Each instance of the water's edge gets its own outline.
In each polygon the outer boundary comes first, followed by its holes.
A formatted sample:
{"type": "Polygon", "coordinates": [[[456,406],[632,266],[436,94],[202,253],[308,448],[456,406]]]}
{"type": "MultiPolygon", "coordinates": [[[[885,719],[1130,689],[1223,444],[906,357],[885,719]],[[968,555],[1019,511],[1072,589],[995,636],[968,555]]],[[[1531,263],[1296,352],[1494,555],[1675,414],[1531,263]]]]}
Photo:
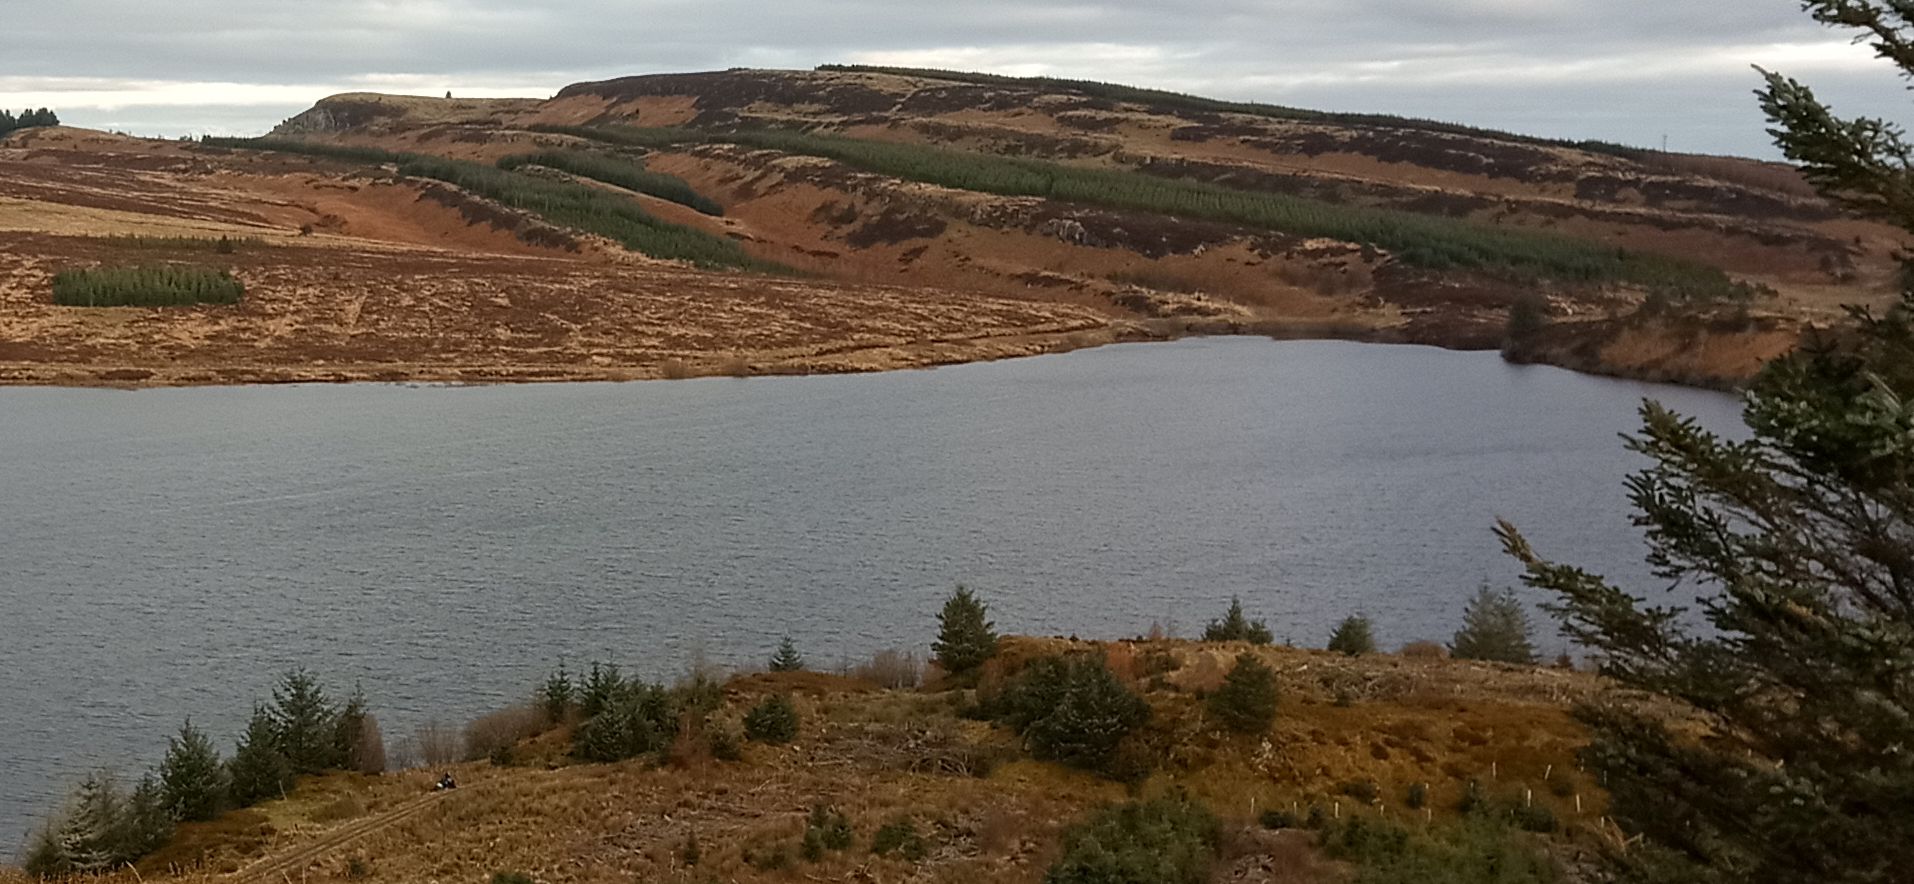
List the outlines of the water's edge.
{"type": "MultiPolygon", "coordinates": [[[[878,373],[910,369],[927,369],[1058,354],[1122,343],[1170,342],[1199,337],[1259,337],[1277,341],[1331,341],[1402,346],[1425,346],[1460,352],[1500,351],[1500,344],[1480,334],[1453,336],[1407,336],[1398,330],[1319,320],[1272,320],[1252,321],[1190,319],[1186,320],[1122,320],[1094,330],[1037,331],[841,348],[793,357],[712,354],[706,358],[632,366],[377,363],[373,364],[241,365],[219,367],[0,362],[0,386],[134,389],[254,385],[399,383],[467,385],[620,382],[718,376],[763,377],[878,373]]],[[[1574,349],[1551,348],[1528,351],[1510,363],[1545,365],[1596,376],[1721,391],[1737,390],[1749,378],[1611,365],[1589,354],[1593,347],[1574,349]]]]}

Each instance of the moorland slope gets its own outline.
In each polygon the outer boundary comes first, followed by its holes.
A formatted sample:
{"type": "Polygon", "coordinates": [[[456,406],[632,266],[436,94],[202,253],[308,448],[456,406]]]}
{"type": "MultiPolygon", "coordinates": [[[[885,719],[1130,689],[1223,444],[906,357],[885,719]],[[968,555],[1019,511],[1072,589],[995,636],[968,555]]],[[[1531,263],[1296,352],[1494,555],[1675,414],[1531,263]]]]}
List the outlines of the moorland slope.
{"type": "Polygon", "coordinates": [[[1783,165],[1554,141],[1419,120],[1231,103],[1101,84],[892,69],[837,68],[641,76],[568,86],[546,101],[340,94],[285,122],[266,139],[156,142],[64,129],[18,131],[0,145],[0,381],[198,383],[244,380],[524,380],[863,370],[1037,353],[1115,340],[1229,331],[1505,349],[1514,358],[1644,378],[1728,386],[1797,342],[1804,328],[1840,321],[1839,304],[1879,302],[1892,289],[1894,230],[1840,214],[1783,165]],[[54,274],[71,265],[218,262],[248,285],[241,305],[164,310],[58,308],[47,293],[54,274]],[[204,254],[219,236],[244,240],[233,256],[204,254]]]}

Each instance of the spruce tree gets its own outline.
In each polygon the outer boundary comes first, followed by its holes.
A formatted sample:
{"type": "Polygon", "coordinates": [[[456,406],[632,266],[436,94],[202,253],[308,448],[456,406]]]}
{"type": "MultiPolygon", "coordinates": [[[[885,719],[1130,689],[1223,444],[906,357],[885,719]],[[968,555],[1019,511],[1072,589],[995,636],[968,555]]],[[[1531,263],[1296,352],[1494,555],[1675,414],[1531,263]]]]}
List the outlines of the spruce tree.
{"type": "Polygon", "coordinates": [[[752,741],[775,744],[787,743],[796,738],[799,732],[799,714],[790,696],[783,694],[775,694],[765,698],[748,711],[743,722],[746,738],[752,741]]]}
{"type": "Polygon", "coordinates": [[[1376,649],[1371,622],[1366,616],[1353,615],[1344,619],[1335,629],[1327,645],[1328,650],[1351,656],[1376,653],[1376,649]]]}
{"type": "Polygon", "coordinates": [[[1530,665],[1535,662],[1535,653],[1530,637],[1531,629],[1526,611],[1518,598],[1510,590],[1496,591],[1484,583],[1464,610],[1464,626],[1453,636],[1449,649],[1454,658],[1530,665]]]}
{"type": "Polygon", "coordinates": [[[666,748],[677,727],[681,708],[667,689],[637,680],[627,682],[621,680],[598,713],[583,721],[573,735],[573,754],[583,760],[599,762],[619,761],[666,748]]]}
{"type": "Polygon", "coordinates": [[[805,668],[805,661],[798,652],[794,643],[790,637],[786,636],[782,640],[776,653],[770,660],[769,665],[770,670],[774,672],[787,672],[800,671],[805,668]]]}
{"type": "MultiPolygon", "coordinates": [[[[1643,405],[1643,429],[1627,443],[1652,462],[1628,482],[1637,525],[1645,527],[1657,587],[1689,586],[1699,619],[1611,584],[1595,573],[1546,560],[1509,524],[1498,526],[1506,548],[1527,566],[1526,583],[1551,593],[1566,635],[1602,654],[1609,678],[1687,707],[1677,728],[1648,709],[1613,704],[1581,710],[1594,732],[1586,760],[1608,785],[1611,817],[1643,843],[1611,858],[1622,881],[1857,883],[1905,880],[1914,866],[1914,516],[1914,269],[1903,265],[1901,301],[1883,314],[1854,308],[1852,328],[1816,337],[1764,369],[1744,395],[1745,436],[1725,438],[1653,402],[1643,405]]],[[[1761,103],[1780,148],[1825,195],[1841,204],[1914,232],[1914,150],[1899,127],[1881,120],[1837,118],[1804,84],[1766,71],[1761,103]]],[[[1914,75],[1914,7],[1899,0],[1805,0],[1803,6],[1822,23],[1859,31],[1903,76],[1914,75]]]]}
{"type": "Polygon", "coordinates": [[[121,864],[132,863],[164,846],[172,836],[174,820],[167,807],[165,791],[158,780],[150,774],[144,776],[127,801],[114,840],[117,861],[121,864]]]}
{"type": "Polygon", "coordinates": [[[273,693],[273,721],[279,750],[296,774],[316,773],[341,767],[342,756],[338,742],[338,711],[326,697],[316,678],[303,669],[295,669],[286,673],[273,693]]]}
{"type": "Polygon", "coordinates": [[[1149,720],[1149,705],[1114,676],[1101,655],[1078,654],[1035,660],[1008,685],[997,703],[998,716],[1024,736],[1033,754],[1040,759],[1053,760],[1088,769],[1106,770],[1122,740],[1149,720]]]}
{"type": "Polygon", "coordinates": [[[59,830],[60,849],[74,873],[99,873],[116,867],[122,860],[120,849],[126,811],[126,799],[112,776],[104,772],[95,772],[87,777],[77,789],[69,812],[59,830]]]}
{"type": "Polygon", "coordinates": [[[1210,622],[1205,629],[1203,641],[1245,641],[1255,644],[1269,644],[1274,638],[1263,620],[1248,620],[1244,614],[1239,598],[1233,595],[1230,608],[1223,619],[1210,622]]]}
{"type": "Polygon", "coordinates": [[[608,708],[624,684],[619,668],[614,664],[601,664],[594,661],[579,694],[579,707],[582,716],[588,719],[597,716],[608,708]]]}
{"type": "Polygon", "coordinates": [[[1849,340],[1817,343],[1768,366],[1747,393],[1743,416],[1752,437],[1727,440],[1652,402],[1643,407],[1643,432],[1628,443],[1655,463],[1630,479],[1631,496],[1650,543],[1649,561],[1661,581],[1694,587],[1706,631],[1693,627],[1681,608],[1651,603],[1581,569],[1544,560],[1510,525],[1500,526],[1506,547],[1528,567],[1526,583],[1554,593],[1566,635],[1603,655],[1603,672],[1623,685],[1676,700],[1708,729],[1700,735],[1674,729],[1652,712],[1618,704],[1581,710],[1595,733],[1586,761],[1609,784],[1611,814],[1628,832],[1646,835],[1649,848],[1616,857],[1626,881],[1870,883],[1898,879],[1914,866],[1914,719],[1914,392],[1914,293],[1881,319],[1863,315],[1849,340]]]}
{"type": "Polygon", "coordinates": [[[575,701],[575,691],[570,674],[561,659],[558,669],[549,676],[539,692],[538,703],[549,723],[559,724],[565,721],[573,708],[575,701]]]}
{"type": "Polygon", "coordinates": [[[366,774],[383,774],[386,764],[382,737],[376,721],[367,709],[367,702],[361,687],[356,689],[345,705],[337,714],[333,741],[336,764],[346,770],[366,774]]]}
{"type": "Polygon", "coordinates": [[[1241,733],[1255,734],[1267,732],[1275,720],[1278,698],[1274,672],[1252,652],[1239,655],[1221,687],[1210,695],[1207,702],[1209,712],[1228,728],[1241,733]]]}
{"type": "Polygon", "coordinates": [[[211,820],[223,810],[227,791],[226,772],[216,749],[207,737],[187,720],[177,737],[170,739],[168,751],[161,765],[159,773],[166,808],[174,819],[193,822],[211,820]]]}
{"type": "Polygon", "coordinates": [[[236,807],[249,807],[262,801],[283,797],[292,787],[293,772],[290,764],[279,749],[279,739],[273,716],[262,707],[255,707],[254,715],[228,763],[229,798],[236,807]]]}
{"type": "Polygon", "coordinates": [[[959,585],[947,600],[938,616],[939,636],[931,647],[938,663],[947,673],[954,675],[966,674],[975,670],[996,653],[999,639],[992,622],[987,617],[987,605],[979,600],[965,586],[959,585]]]}

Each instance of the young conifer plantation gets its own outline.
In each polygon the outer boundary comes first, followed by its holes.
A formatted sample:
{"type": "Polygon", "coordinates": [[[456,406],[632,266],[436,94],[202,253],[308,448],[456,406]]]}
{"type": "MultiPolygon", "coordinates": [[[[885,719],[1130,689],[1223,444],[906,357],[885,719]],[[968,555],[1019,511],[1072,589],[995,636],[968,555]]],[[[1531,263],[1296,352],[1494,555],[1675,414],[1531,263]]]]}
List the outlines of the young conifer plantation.
{"type": "Polygon", "coordinates": [[[53,300],[58,305],[81,307],[163,307],[205,304],[222,305],[238,304],[244,293],[244,285],[227,270],[185,265],[154,265],[150,266],[85,268],[61,271],[53,279],[53,300]]]}
{"type": "Polygon", "coordinates": [[[498,167],[511,172],[533,166],[557,170],[686,206],[706,215],[722,216],[725,210],[718,202],[699,193],[680,177],[646,169],[642,158],[607,153],[566,150],[508,157],[498,161],[498,167]]]}
{"type": "MultiPolygon", "coordinates": [[[[393,166],[400,175],[438,180],[533,215],[555,225],[604,236],[650,257],[683,261],[705,269],[736,269],[776,273],[788,270],[771,262],[754,258],[733,240],[656,218],[630,197],[572,181],[564,181],[471,162],[369,148],[278,139],[205,138],[201,143],[222,147],[302,154],[363,164],[393,166]]],[[[651,186],[664,189],[662,178],[654,178],[651,186]]]]}
{"type": "Polygon", "coordinates": [[[661,147],[701,143],[725,143],[829,159],[866,171],[939,186],[1006,196],[1026,196],[1234,224],[1309,237],[1322,237],[1382,247],[1410,265],[1435,270],[1473,270],[1521,279],[1595,284],[1622,283],[1658,291],[1671,301],[1744,301],[1753,298],[1757,290],[1733,280],[1718,269],[1691,261],[1617,249],[1582,239],[1384,208],[1326,202],[1283,194],[1248,191],[1211,183],[1164,178],[1123,168],[1096,168],[1022,157],[1006,157],[947,148],[773,129],[712,133],[682,129],[607,126],[603,127],[534,127],[623,146],[661,147]]]}

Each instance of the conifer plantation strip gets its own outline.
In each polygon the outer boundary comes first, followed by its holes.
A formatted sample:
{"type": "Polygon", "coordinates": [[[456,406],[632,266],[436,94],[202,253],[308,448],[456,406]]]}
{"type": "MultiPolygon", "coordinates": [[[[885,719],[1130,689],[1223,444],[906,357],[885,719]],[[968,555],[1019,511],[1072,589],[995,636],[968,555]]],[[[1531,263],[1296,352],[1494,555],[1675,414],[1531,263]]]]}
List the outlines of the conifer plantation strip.
{"type": "Polygon", "coordinates": [[[540,153],[503,158],[498,163],[499,168],[513,172],[526,166],[539,166],[557,170],[686,206],[706,215],[723,216],[724,208],[714,200],[699,193],[687,182],[676,176],[646,169],[641,158],[585,151],[545,151],[540,153]]]}
{"type": "Polygon", "coordinates": [[[733,240],[656,218],[630,197],[572,181],[560,181],[475,163],[417,154],[392,152],[373,148],[325,144],[273,138],[243,139],[210,137],[202,140],[207,145],[308,155],[368,165],[391,165],[401,175],[442,181],[507,206],[528,212],[554,225],[604,236],[634,251],[656,258],[684,261],[705,269],[736,269],[775,273],[789,269],[751,256],[733,240]]]}
{"type": "Polygon", "coordinates": [[[223,305],[238,304],[245,288],[228,270],[186,265],[157,265],[151,266],[84,268],[61,271],[53,279],[53,300],[58,305],[81,307],[158,307],[206,304],[223,305]]]}

